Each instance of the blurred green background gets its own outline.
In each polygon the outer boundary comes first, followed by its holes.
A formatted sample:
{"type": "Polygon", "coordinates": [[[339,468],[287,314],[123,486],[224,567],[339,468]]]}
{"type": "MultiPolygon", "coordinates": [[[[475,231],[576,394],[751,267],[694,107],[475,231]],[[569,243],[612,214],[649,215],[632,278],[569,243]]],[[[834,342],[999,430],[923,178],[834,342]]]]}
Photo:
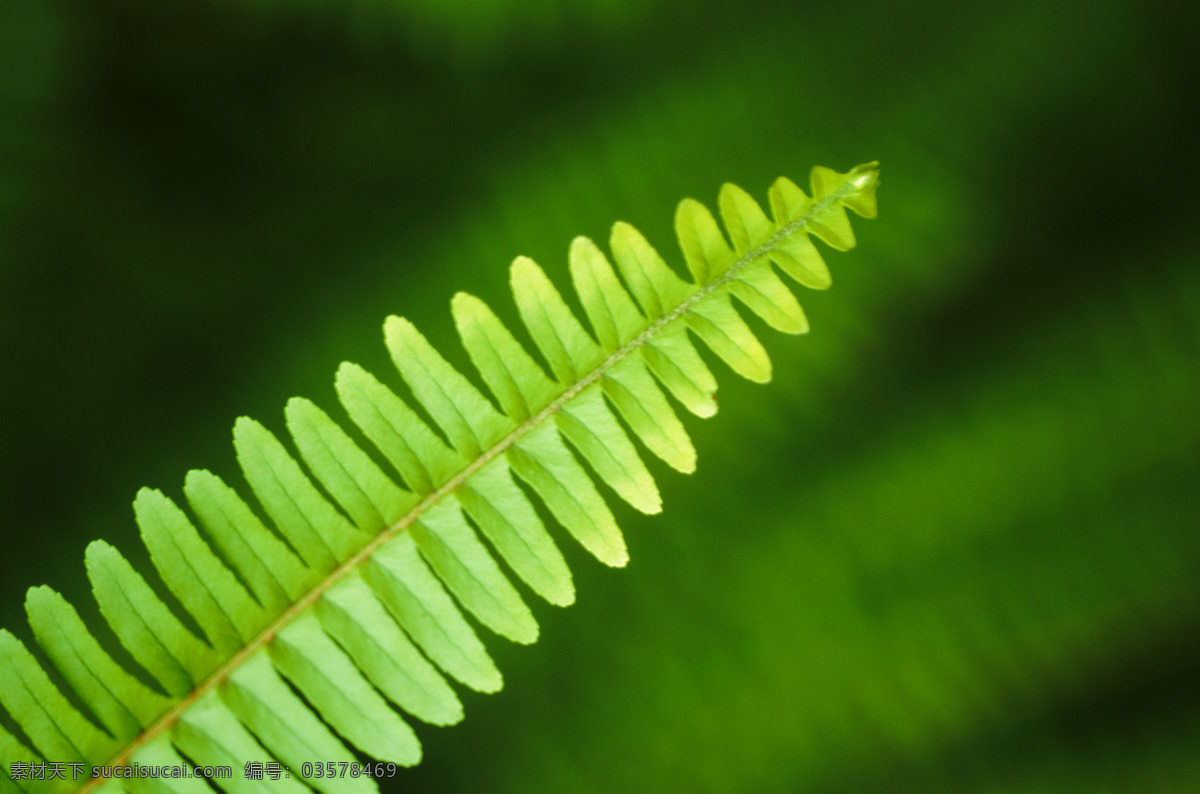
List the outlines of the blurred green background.
{"type": "Polygon", "coordinates": [[[810,166],[882,161],[879,220],[855,222],[860,248],[829,256],[835,289],[802,295],[814,332],[797,340],[760,328],[777,374],[765,388],[741,381],[716,361],[721,411],[711,422],[684,417],[700,452],[699,472],[687,478],[649,460],[664,492],[664,515],[647,518],[613,502],[633,556],[626,571],[604,570],[558,533],[576,575],[579,603],[567,611],[535,604],[543,639],[527,648],[486,637],[507,683],[494,697],[463,692],[467,719],[452,729],[419,728],[426,760],[402,775],[394,791],[1200,792],[1200,288],[1195,105],[1200,29],[1182,2],[777,2],[633,0],[4,0],[0,13],[0,621],[25,639],[24,589],[49,582],[94,618],[81,556],[89,539],[107,538],[148,569],[128,504],[143,484],[178,496],[188,467],[236,478],[229,428],[244,413],[282,432],[282,404],[296,393],[336,410],[332,372],[344,358],[390,378],[379,324],[389,312],[409,316],[457,365],[468,368],[447,311],[454,290],[475,292],[515,326],[506,265],[527,253],[565,287],[567,242],[578,233],[605,241],[611,221],[630,220],[677,266],[671,223],[675,202],[691,195],[713,206],[720,183],[734,180],[760,199],[777,174],[804,181],[810,166]]]}

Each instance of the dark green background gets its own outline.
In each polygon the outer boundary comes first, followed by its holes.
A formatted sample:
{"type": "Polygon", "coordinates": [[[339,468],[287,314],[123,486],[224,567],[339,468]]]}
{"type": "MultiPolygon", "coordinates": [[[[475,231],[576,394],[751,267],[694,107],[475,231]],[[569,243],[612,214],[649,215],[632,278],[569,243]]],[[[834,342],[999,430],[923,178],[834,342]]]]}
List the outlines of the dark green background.
{"type": "Polygon", "coordinates": [[[0,18],[0,623],[28,639],[21,604],[26,587],[49,582],[94,617],[81,558],[87,541],[102,536],[146,566],[128,503],[143,484],[177,495],[189,466],[236,477],[229,428],[244,413],[282,432],[282,404],[298,393],[334,410],[333,371],[352,359],[391,380],[379,324],[389,312],[408,316],[460,367],[447,301],[456,289],[479,294],[516,325],[506,286],[508,261],[527,253],[564,287],[567,243],[577,233],[605,241],[612,220],[632,221],[677,265],[671,213],[684,195],[713,204],[721,181],[736,181],[760,199],[777,174],[803,182],[810,166],[882,161],[879,220],[855,220],[860,249],[830,256],[834,290],[802,295],[814,332],[797,340],[760,328],[777,374],[765,388],[740,381],[718,362],[720,412],[711,422],[684,417],[700,454],[698,473],[686,478],[651,460],[665,496],[664,515],[646,518],[614,503],[633,555],[627,571],[604,570],[559,534],[576,574],[578,605],[564,611],[536,604],[543,639],[527,649],[487,636],[507,683],[498,696],[463,693],[467,719],[452,729],[419,729],[426,756],[395,791],[1200,791],[1200,302],[1195,95],[1199,30],[1182,3],[1094,2],[725,3],[672,0],[453,0],[5,0],[0,18]]]}

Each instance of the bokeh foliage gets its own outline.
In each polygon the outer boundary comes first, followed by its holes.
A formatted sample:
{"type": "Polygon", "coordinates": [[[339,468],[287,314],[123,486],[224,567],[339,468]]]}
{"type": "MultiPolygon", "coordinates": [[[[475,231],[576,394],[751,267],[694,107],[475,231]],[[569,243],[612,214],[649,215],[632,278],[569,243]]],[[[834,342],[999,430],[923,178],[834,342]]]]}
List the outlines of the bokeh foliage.
{"type": "Polygon", "coordinates": [[[236,477],[228,429],[241,413],[281,430],[283,402],[298,393],[336,409],[331,377],[341,359],[388,371],[378,325],[389,312],[408,316],[466,372],[447,309],[454,290],[475,292],[517,327],[506,287],[508,261],[527,253],[564,286],[567,242],[577,233],[605,241],[612,220],[629,220],[678,265],[670,230],[674,202],[688,194],[713,205],[721,181],[737,181],[762,200],[773,177],[881,160],[880,220],[858,225],[859,251],[831,259],[835,289],[803,296],[814,331],[800,340],[764,334],[777,377],[763,388],[721,374],[720,413],[708,423],[685,417],[701,458],[692,478],[654,467],[664,491],[664,516],[619,512],[633,558],[627,571],[608,571],[572,551],[580,602],[565,612],[541,605],[542,640],[527,649],[490,641],[507,684],[499,696],[464,695],[467,719],[454,729],[419,729],[427,756],[397,791],[1200,791],[1200,326],[1194,100],[1197,24],[1173,3],[759,3],[502,0],[186,0],[16,0],[0,5],[0,499],[0,623],[24,636],[23,590],[48,582],[90,614],[81,551],[96,536],[142,560],[128,503],[141,484],[177,493],[187,467],[236,477]]]}

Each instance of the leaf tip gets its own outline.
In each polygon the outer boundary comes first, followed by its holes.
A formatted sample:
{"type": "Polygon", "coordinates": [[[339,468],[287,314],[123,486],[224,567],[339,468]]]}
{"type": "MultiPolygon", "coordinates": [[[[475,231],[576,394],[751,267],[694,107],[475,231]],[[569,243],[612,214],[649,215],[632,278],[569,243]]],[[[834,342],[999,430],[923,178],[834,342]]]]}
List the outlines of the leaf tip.
{"type": "Polygon", "coordinates": [[[627,548],[622,541],[620,544],[609,550],[602,556],[598,556],[601,562],[612,568],[625,568],[630,558],[627,548]]]}
{"type": "Polygon", "coordinates": [[[560,607],[567,607],[573,605],[576,600],[576,591],[572,582],[567,581],[564,585],[556,589],[556,591],[546,594],[545,598],[550,604],[560,607]]]}
{"type": "Polygon", "coordinates": [[[84,553],[84,557],[85,567],[90,568],[101,561],[100,557],[110,555],[114,553],[119,553],[113,546],[106,541],[101,539],[95,539],[86,546],[84,553]]]}
{"type": "Polygon", "coordinates": [[[61,597],[58,593],[46,584],[29,587],[26,593],[25,604],[26,613],[32,618],[31,611],[35,611],[52,599],[56,596],[61,597]]]}
{"type": "Polygon", "coordinates": [[[475,296],[464,291],[458,291],[452,297],[450,302],[452,310],[456,317],[462,312],[476,307],[484,301],[475,296]]]}
{"type": "Polygon", "coordinates": [[[545,274],[537,263],[527,256],[521,255],[514,258],[510,268],[510,281],[514,286],[517,282],[526,281],[532,279],[546,279],[545,274]]]}
{"type": "Polygon", "coordinates": [[[192,469],[187,472],[185,476],[184,485],[185,492],[189,490],[213,483],[213,481],[219,479],[212,472],[206,469],[192,469]]]}

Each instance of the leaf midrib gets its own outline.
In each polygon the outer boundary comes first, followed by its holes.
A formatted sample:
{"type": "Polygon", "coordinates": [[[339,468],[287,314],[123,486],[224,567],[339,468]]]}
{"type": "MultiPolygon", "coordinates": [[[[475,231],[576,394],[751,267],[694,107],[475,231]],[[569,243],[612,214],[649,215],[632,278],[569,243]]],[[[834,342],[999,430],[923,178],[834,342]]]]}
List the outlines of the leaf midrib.
{"type": "MultiPolygon", "coordinates": [[[[221,683],[250,657],[273,640],[278,633],[346,575],[358,568],[381,546],[413,523],[443,498],[457,490],[474,474],[508,449],[599,379],[616,364],[646,344],[668,325],[684,316],[695,305],[738,277],[742,271],[777,248],[779,244],[808,225],[812,219],[861,186],[858,179],[848,179],[837,190],[812,204],[801,216],[782,226],[764,242],[739,257],[721,276],[698,288],[671,310],[652,322],[636,337],[613,352],[590,372],[566,389],[536,414],[531,416],[465,466],[461,471],[423,498],[403,517],[380,532],[361,549],[333,570],[307,593],[286,609],[261,632],[124,748],[107,765],[113,767],[127,766],[135,752],[171,727],[190,706],[221,683]]],[[[107,778],[93,778],[78,791],[85,794],[105,782],[107,778]]]]}

